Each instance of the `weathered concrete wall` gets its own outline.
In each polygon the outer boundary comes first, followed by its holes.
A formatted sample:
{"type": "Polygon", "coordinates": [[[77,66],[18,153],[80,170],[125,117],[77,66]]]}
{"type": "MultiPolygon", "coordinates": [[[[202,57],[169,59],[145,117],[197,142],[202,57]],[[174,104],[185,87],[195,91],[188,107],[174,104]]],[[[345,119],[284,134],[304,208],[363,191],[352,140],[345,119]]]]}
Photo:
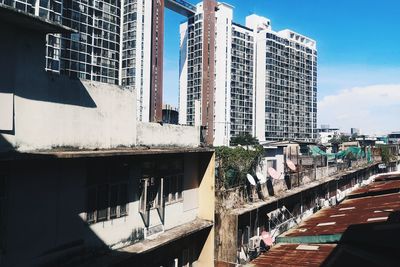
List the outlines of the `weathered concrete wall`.
{"type": "Polygon", "coordinates": [[[50,82],[41,88],[49,94],[54,94],[61,100],[76,97],[80,99],[86,98],[91,100],[94,106],[88,107],[77,105],[32,100],[16,95],[15,100],[15,130],[14,145],[20,150],[50,149],[56,147],[97,148],[111,148],[119,146],[130,146],[135,145],[136,134],[135,121],[136,115],[134,92],[123,90],[115,86],[111,86],[107,84],[83,82],[78,81],[72,82],[67,79],[58,79],[57,82],[50,82]],[[68,87],[81,86],[81,92],[74,97],[75,92],[68,87]]]}
{"type": "Polygon", "coordinates": [[[137,127],[137,145],[160,146],[164,146],[197,147],[200,145],[200,131],[199,127],[164,124],[163,125],[156,123],[148,123],[138,122],[137,127]]]}
{"type": "MultiPolygon", "coordinates": [[[[10,163],[0,163],[0,175],[4,175],[7,184],[6,191],[7,198],[4,204],[6,217],[2,218],[5,227],[4,254],[0,258],[0,266],[34,266],[45,263],[54,262],[58,259],[65,263],[68,254],[68,261],[78,261],[85,258],[88,252],[93,255],[99,250],[117,249],[142,239],[146,236],[146,228],[139,212],[140,193],[138,184],[141,177],[141,164],[140,160],[118,159],[108,159],[104,160],[92,159],[76,159],[72,160],[45,160],[10,163]],[[103,166],[129,166],[129,174],[122,181],[128,184],[128,216],[112,219],[91,224],[86,223],[88,180],[88,164],[105,168],[106,172],[113,170],[103,166]]],[[[214,211],[213,199],[214,191],[214,159],[211,153],[205,153],[209,158],[193,153],[186,153],[184,157],[184,170],[183,199],[166,205],[165,210],[165,220],[163,230],[167,230],[192,221],[198,217],[213,221],[214,211]],[[196,194],[194,204],[185,210],[186,202],[193,202],[192,196],[196,194]],[[203,164],[208,165],[205,169],[203,164]]],[[[197,247],[201,252],[199,260],[203,266],[211,266],[213,260],[214,240],[214,231],[210,230],[203,247],[197,247]]],[[[162,221],[154,208],[149,223],[154,226],[162,221]]],[[[112,175],[110,183],[121,181],[116,175],[112,175]]]]}
{"type": "Polygon", "coordinates": [[[4,40],[9,40],[0,44],[1,57],[0,66],[2,73],[0,81],[0,95],[12,95],[13,97],[7,97],[8,104],[13,105],[13,113],[0,114],[11,118],[3,118],[7,121],[12,120],[13,129],[0,129],[1,138],[0,145],[0,151],[13,148],[21,151],[43,149],[64,146],[80,148],[109,148],[119,146],[131,146],[136,144],[136,125],[135,92],[124,90],[117,86],[106,84],[82,81],[51,73],[45,71],[45,34],[13,27],[9,25],[0,25],[0,31],[4,40]]]}

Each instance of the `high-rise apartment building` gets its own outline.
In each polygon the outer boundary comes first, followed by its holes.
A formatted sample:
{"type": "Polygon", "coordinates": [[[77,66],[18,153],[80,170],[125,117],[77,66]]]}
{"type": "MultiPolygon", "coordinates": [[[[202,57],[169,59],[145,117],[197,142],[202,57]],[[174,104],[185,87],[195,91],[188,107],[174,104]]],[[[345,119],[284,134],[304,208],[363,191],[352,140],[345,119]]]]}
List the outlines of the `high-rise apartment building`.
{"type": "MultiPolygon", "coordinates": [[[[212,144],[217,145],[228,145],[231,137],[246,133],[256,136],[260,141],[277,140],[311,140],[316,138],[316,131],[317,105],[316,101],[317,87],[317,59],[316,42],[309,38],[289,30],[276,32],[272,30],[270,20],[256,15],[246,17],[246,26],[241,25],[233,22],[233,7],[224,3],[218,3],[215,13],[215,54],[213,128],[212,144]]],[[[190,125],[194,124],[196,100],[202,100],[202,90],[201,77],[203,70],[201,63],[204,58],[201,50],[204,46],[201,36],[203,31],[201,5],[199,3],[196,15],[181,25],[180,94],[180,123],[190,125]]]]}
{"type": "Polygon", "coordinates": [[[254,103],[255,99],[254,88],[254,41],[253,32],[251,29],[241,25],[233,23],[232,28],[231,79],[231,99],[230,112],[231,116],[230,123],[230,136],[237,136],[244,133],[253,134],[254,128],[254,103]]]}
{"type": "MultiPolygon", "coordinates": [[[[196,100],[200,100],[203,105],[203,85],[202,80],[203,70],[202,66],[204,63],[213,65],[214,71],[213,77],[215,79],[212,85],[212,103],[213,109],[206,108],[212,115],[213,121],[207,125],[210,138],[210,144],[219,145],[228,145],[230,138],[232,129],[236,129],[236,119],[239,124],[245,122],[237,118],[243,114],[236,113],[232,114],[231,107],[233,102],[238,111],[245,105],[242,100],[243,88],[238,89],[239,85],[244,85],[243,77],[245,74],[240,70],[245,68],[244,64],[245,50],[246,43],[242,43],[241,37],[247,41],[245,30],[238,26],[233,26],[233,7],[225,3],[218,3],[215,9],[213,20],[215,21],[214,60],[210,61],[209,57],[204,57],[203,48],[209,49],[211,44],[203,42],[202,37],[204,29],[203,3],[197,4],[197,11],[194,17],[188,19],[188,21],[182,24],[180,28],[181,38],[180,83],[179,116],[181,124],[186,124],[193,125],[195,116],[195,104],[196,100]],[[238,81],[233,84],[235,91],[231,91],[231,76],[232,70],[238,81]],[[232,46],[232,40],[234,40],[234,46],[232,46]]],[[[202,116],[205,109],[201,104],[202,116]]]]}
{"type": "Polygon", "coordinates": [[[317,58],[316,41],[290,30],[285,30],[277,32],[273,31],[269,20],[255,15],[246,17],[246,25],[254,30],[256,47],[256,83],[255,87],[256,99],[256,125],[255,134],[259,140],[312,140],[316,138],[317,118],[317,58]]]}
{"type": "Polygon", "coordinates": [[[162,54],[163,40],[162,36],[163,24],[157,22],[163,20],[162,13],[164,6],[164,1],[147,0],[73,0],[69,1],[55,0],[0,0],[1,3],[54,22],[60,23],[77,31],[76,33],[69,35],[51,34],[47,36],[46,50],[46,70],[55,72],[78,78],[135,88],[137,92],[138,108],[138,119],[142,121],[161,121],[162,99],[162,54]]]}

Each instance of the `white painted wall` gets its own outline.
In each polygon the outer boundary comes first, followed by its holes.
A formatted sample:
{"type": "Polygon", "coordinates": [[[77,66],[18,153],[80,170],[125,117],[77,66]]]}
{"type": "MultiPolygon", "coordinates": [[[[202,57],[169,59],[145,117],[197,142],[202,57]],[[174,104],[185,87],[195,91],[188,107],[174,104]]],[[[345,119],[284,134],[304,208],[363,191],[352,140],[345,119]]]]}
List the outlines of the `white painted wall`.
{"type": "Polygon", "coordinates": [[[179,64],[180,62],[179,69],[180,70],[179,77],[179,124],[183,125],[187,124],[187,77],[188,73],[187,50],[187,32],[188,24],[189,23],[185,22],[180,25],[180,57],[179,64]]]}
{"type": "Polygon", "coordinates": [[[0,61],[0,69],[4,69],[9,61],[8,74],[0,79],[0,92],[5,92],[14,95],[13,102],[14,110],[13,119],[13,130],[6,132],[2,132],[0,138],[0,149],[16,149],[20,151],[50,149],[55,147],[94,148],[113,148],[119,146],[131,146],[136,144],[136,115],[135,98],[136,91],[122,90],[119,86],[70,78],[66,76],[53,74],[45,71],[45,35],[37,32],[20,28],[13,31],[7,31],[7,26],[1,25],[1,31],[6,39],[15,41],[9,48],[7,53],[3,53],[4,61],[0,61]],[[8,144],[3,140],[7,140],[8,144]]]}
{"type": "Polygon", "coordinates": [[[255,118],[255,132],[256,136],[260,142],[265,141],[265,132],[266,128],[265,121],[265,101],[266,79],[266,69],[265,65],[266,57],[266,41],[265,32],[255,34],[255,38],[256,60],[256,68],[254,72],[256,73],[255,78],[255,103],[256,107],[255,118]]]}
{"type": "MultiPolygon", "coordinates": [[[[119,87],[106,84],[82,81],[83,90],[87,90],[88,98],[91,98],[95,107],[88,107],[28,99],[17,94],[14,101],[15,109],[15,135],[12,141],[14,146],[20,151],[47,149],[58,147],[93,148],[111,148],[119,146],[130,146],[135,145],[136,141],[135,104],[135,92],[120,89],[119,87]]],[[[59,82],[51,82],[42,88],[50,93],[54,87],[63,86],[64,92],[68,96],[68,78],[59,82]]]]}
{"type": "Polygon", "coordinates": [[[144,0],[137,0],[137,13],[136,54],[136,78],[135,85],[136,83],[137,103],[137,115],[139,119],[141,114],[141,121],[145,122],[149,122],[150,112],[150,92],[151,70],[151,36],[152,14],[152,1],[144,0]],[[142,83],[141,72],[143,72],[143,81],[142,83]],[[142,30],[142,22],[144,22],[144,27],[142,30]],[[143,59],[143,69],[141,64],[141,62],[143,59]],[[143,52],[142,49],[142,41],[143,43],[143,52]]]}
{"type": "Polygon", "coordinates": [[[160,146],[191,147],[198,147],[200,144],[200,128],[195,126],[187,126],[167,124],[150,123],[138,122],[137,129],[137,145],[144,145],[160,147],[160,146]]]}
{"type": "Polygon", "coordinates": [[[265,156],[262,158],[260,166],[257,167],[257,171],[260,171],[265,177],[269,177],[267,171],[268,167],[267,163],[270,159],[276,161],[276,171],[281,175],[280,178],[283,179],[284,177],[284,167],[285,169],[284,163],[284,159],[283,148],[281,147],[272,147],[263,149],[268,149],[269,153],[268,156],[265,156]]]}
{"type": "Polygon", "coordinates": [[[230,86],[231,76],[231,60],[232,28],[233,8],[227,4],[221,3],[218,6],[218,10],[216,13],[216,33],[217,35],[215,40],[216,44],[215,55],[215,83],[214,106],[214,128],[215,132],[214,139],[214,146],[229,145],[230,137],[230,102],[231,90],[230,86]]]}

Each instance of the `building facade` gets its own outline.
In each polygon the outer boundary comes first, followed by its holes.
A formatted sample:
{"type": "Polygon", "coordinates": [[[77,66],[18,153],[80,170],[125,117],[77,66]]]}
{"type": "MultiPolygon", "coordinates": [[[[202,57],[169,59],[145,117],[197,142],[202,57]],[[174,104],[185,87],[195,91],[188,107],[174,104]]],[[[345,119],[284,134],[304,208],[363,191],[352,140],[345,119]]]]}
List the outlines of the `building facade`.
{"type": "Polygon", "coordinates": [[[299,140],[308,141],[316,138],[317,116],[317,57],[316,42],[308,37],[296,33],[290,30],[285,30],[277,32],[273,31],[269,20],[255,15],[246,17],[246,25],[254,30],[257,55],[256,62],[256,129],[255,134],[259,140],[299,140]]]}
{"type": "MultiPolygon", "coordinates": [[[[276,32],[272,30],[270,20],[256,15],[246,17],[246,26],[238,24],[233,21],[233,15],[234,7],[224,3],[218,3],[215,15],[215,48],[213,130],[212,143],[216,146],[229,144],[231,138],[243,134],[248,133],[256,137],[261,141],[284,140],[301,140],[308,141],[316,139],[317,107],[317,59],[316,42],[309,38],[289,30],[276,32]]],[[[199,3],[196,15],[180,26],[181,39],[180,78],[180,123],[193,125],[195,120],[196,100],[202,100],[202,85],[201,80],[203,69],[201,63],[205,58],[201,56],[204,42],[201,38],[204,31],[201,5],[199,3]]]]}
{"type": "Polygon", "coordinates": [[[202,115],[204,108],[202,104],[203,100],[203,89],[202,76],[205,69],[203,63],[204,59],[213,66],[215,79],[213,87],[213,123],[209,127],[210,132],[212,127],[212,135],[210,143],[214,145],[229,145],[230,137],[246,132],[252,133],[252,104],[253,100],[252,71],[253,66],[252,31],[243,26],[233,23],[233,7],[225,3],[218,3],[213,19],[215,23],[214,62],[203,56],[203,48],[208,48],[209,44],[203,41],[202,37],[204,30],[204,13],[200,2],[197,6],[197,13],[180,27],[181,40],[180,59],[180,97],[179,108],[181,124],[195,125],[196,100],[200,101],[202,115]]]}
{"type": "Polygon", "coordinates": [[[66,26],[77,31],[72,35],[52,34],[47,35],[46,50],[46,70],[67,75],[71,77],[118,85],[136,89],[138,102],[137,109],[138,119],[142,121],[161,121],[162,97],[162,59],[156,62],[154,54],[157,54],[157,58],[162,57],[163,40],[162,35],[156,39],[153,35],[163,33],[163,23],[159,23],[160,29],[156,28],[156,22],[163,20],[161,9],[165,8],[164,4],[157,6],[159,1],[131,0],[122,1],[116,0],[95,0],[91,1],[85,0],[62,1],[56,0],[37,1],[33,0],[1,0],[0,3],[10,6],[17,9],[66,26]]]}
{"type": "Polygon", "coordinates": [[[255,99],[254,88],[254,60],[255,56],[253,31],[243,25],[232,23],[232,37],[231,88],[231,99],[230,112],[231,116],[230,135],[231,137],[246,133],[253,135],[254,131],[254,103],[255,99]]]}
{"type": "Polygon", "coordinates": [[[198,127],[191,127],[142,122],[136,122],[135,90],[122,90],[118,85],[90,81],[71,79],[62,75],[53,75],[44,71],[45,61],[45,34],[74,34],[71,29],[15,10],[8,7],[0,6],[0,34],[9,42],[1,42],[0,68],[4,71],[0,85],[0,266],[191,266],[212,266],[214,261],[214,150],[200,146],[200,132],[198,127]]]}

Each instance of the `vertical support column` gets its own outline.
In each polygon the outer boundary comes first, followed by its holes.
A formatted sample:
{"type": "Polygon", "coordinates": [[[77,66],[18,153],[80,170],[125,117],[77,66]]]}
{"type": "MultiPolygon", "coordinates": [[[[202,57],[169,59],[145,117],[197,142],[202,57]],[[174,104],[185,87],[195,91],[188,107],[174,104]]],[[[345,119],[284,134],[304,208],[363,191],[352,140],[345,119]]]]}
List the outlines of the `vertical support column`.
{"type": "Polygon", "coordinates": [[[151,55],[151,77],[150,100],[150,115],[149,122],[158,122],[162,120],[162,106],[163,84],[163,63],[164,29],[164,0],[153,0],[152,11],[152,39],[151,46],[152,44],[151,55]]]}
{"type": "Polygon", "coordinates": [[[212,145],[214,140],[214,90],[215,46],[215,20],[216,0],[204,0],[203,3],[204,18],[203,23],[203,53],[202,72],[202,111],[202,125],[206,127],[205,141],[208,145],[212,145]]]}

